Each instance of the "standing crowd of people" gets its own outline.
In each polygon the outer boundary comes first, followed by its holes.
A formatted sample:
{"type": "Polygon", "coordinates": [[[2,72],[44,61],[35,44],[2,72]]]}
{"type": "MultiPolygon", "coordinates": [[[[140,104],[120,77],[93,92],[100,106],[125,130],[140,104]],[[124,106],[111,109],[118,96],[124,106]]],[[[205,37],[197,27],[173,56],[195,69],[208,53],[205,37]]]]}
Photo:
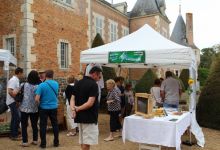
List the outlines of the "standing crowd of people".
{"type": "MultiPolygon", "coordinates": [[[[19,67],[15,69],[15,75],[8,81],[7,88],[7,98],[6,102],[11,111],[11,133],[10,138],[13,140],[22,140],[22,146],[29,146],[27,130],[29,117],[30,119],[33,135],[31,144],[38,145],[38,122],[39,120],[40,146],[42,148],[46,148],[47,144],[46,137],[47,123],[47,119],[50,119],[53,130],[54,137],[53,142],[53,147],[58,147],[60,143],[59,138],[59,132],[57,116],[58,100],[58,94],[59,86],[58,82],[53,79],[55,73],[51,70],[41,71],[38,72],[33,70],[28,74],[26,82],[20,84],[20,79],[24,78],[23,73],[23,69],[19,67]],[[23,99],[19,104],[15,99],[16,95],[20,92],[23,86],[23,99]],[[19,136],[18,127],[21,122],[21,128],[22,138],[19,136]]],[[[64,95],[66,102],[66,118],[68,126],[68,131],[67,136],[75,136],[79,131],[79,141],[82,150],[89,150],[91,145],[98,144],[99,129],[98,126],[98,110],[100,99],[101,89],[105,86],[98,80],[103,79],[102,74],[102,70],[100,66],[93,65],[93,66],[86,70],[86,73],[83,77],[80,73],[80,77],[77,81],[74,76],[69,76],[67,79],[68,84],[65,90],[64,95]]],[[[124,77],[116,77],[114,80],[110,79],[106,81],[106,86],[108,93],[106,99],[107,107],[110,118],[109,122],[110,128],[109,136],[103,140],[107,142],[115,140],[113,139],[121,136],[121,131],[123,123],[123,118],[130,115],[132,113],[134,102],[134,95],[131,84],[128,83],[124,85],[124,77]]],[[[160,107],[169,107],[178,108],[179,100],[181,93],[181,87],[179,81],[173,78],[171,71],[166,71],[166,79],[161,83],[162,79],[156,79],[154,85],[150,91],[155,100],[155,106],[160,107]]]]}
{"type": "Polygon", "coordinates": [[[175,79],[171,71],[166,71],[165,75],[166,77],[166,79],[164,81],[163,78],[157,79],[155,79],[154,84],[154,85],[150,90],[150,92],[155,100],[155,102],[154,106],[157,107],[161,107],[178,109],[179,105],[179,101],[182,93],[182,87],[179,80],[175,79]]]}
{"type": "Polygon", "coordinates": [[[46,140],[47,118],[49,117],[53,128],[54,138],[53,142],[55,147],[59,147],[59,133],[57,117],[58,98],[58,94],[59,84],[53,79],[54,73],[52,70],[48,70],[40,72],[33,70],[29,73],[27,77],[27,81],[20,85],[20,79],[24,78],[23,72],[22,68],[19,67],[15,69],[15,75],[8,81],[7,86],[7,96],[6,103],[9,107],[11,112],[11,122],[10,127],[11,131],[10,138],[13,140],[22,140],[22,146],[25,147],[29,146],[27,130],[28,124],[29,117],[30,119],[32,130],[32,135],[33,135],[31,144],[38,145],[38,120],[40,120],[40,140],[41,138],[40,147],[42,148],[46,148],[46,140]],[[22,101],[18,102],[15,98],[21,90],[23,87],[23,96],[22,101]],[[21,125],[21,129],[22,137],[20,137],[18,131],[20,123],[21,125]]]}

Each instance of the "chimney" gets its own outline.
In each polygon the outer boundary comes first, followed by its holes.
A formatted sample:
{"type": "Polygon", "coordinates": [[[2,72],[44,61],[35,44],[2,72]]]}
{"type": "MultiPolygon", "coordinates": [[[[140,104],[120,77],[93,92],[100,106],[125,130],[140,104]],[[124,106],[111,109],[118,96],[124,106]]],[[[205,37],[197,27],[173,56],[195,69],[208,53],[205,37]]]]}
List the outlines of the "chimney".
{"type": "Polygon", "coordinates": [[[187,41],[190,46],[194,45],[193,32],[193,14],[191,13],[186,13],[186,35],[187,41]]]}

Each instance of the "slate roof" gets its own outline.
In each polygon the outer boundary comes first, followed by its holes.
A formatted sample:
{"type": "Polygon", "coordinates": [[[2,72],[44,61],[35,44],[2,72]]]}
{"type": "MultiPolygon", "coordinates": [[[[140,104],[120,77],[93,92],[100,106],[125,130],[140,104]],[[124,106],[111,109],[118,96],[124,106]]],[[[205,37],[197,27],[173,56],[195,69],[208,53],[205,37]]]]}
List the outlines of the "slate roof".
{"type": "Polygon", "coordinates": [[[165,1],[163,0],[137,0],[135,5],[130,13],[130,17],[136,17],[152,14],[159,13],[168,19],[165,13],[166,5],[165,6],[165,1]]]}
{"type": "Polygon", "coordinates": [[[185,46],[189,46],[187,42],[186,33],[186,27],[185,23],[181,14],[180,13],[176,21],[173,31],[171,35],[170,40],[172,40],[172,41],[185,46]]]}
{"type": "Polygon", "coordinates": [[[173,31],[171,35],[170,40],[172,40],[172,41],[182,45],[190,47],[194,49],[198,49],[198,48],[194,43],[191,45],[189,45],[186,35],[186,25],[181,14],[180,13],[176,21],[173,31]]]}

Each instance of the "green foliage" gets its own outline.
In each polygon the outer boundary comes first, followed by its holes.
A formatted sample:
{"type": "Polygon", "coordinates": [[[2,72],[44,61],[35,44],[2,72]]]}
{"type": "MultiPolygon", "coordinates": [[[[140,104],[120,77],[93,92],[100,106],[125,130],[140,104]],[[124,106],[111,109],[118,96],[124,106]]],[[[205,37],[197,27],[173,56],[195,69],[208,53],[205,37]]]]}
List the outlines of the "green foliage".
{"type": "Polygon", "coordinates": [[[209,76],[206,83],[201,92],[201,93],[197,107],[197,117],[198,123],[202,126],[206,127],[220,130],[220,77],[220,54],[218,54],[218,55],[211,67],[210,75],[209,76]]]}
{"type": "Polygon", "coordinates": [[[150,69],[149,68],[146,72],[138,82],[135,87],[135,92],[140,93],[150,93],[150,88],[154,85],[154,81],[157,77],[155,73],[150,69]]]}
{"type": "Polygon", "coordinates": [[[205,48],[201,50],[202,53],[200,61],[200,67],[203,68],[210,68],[210,67],[212,63],[213,58],[216,56],[216,50],[215,52],[214,48],[205,48]]]}
{"type": "Polygon", "coordinates": [[[205,68],[199,68],[198,71],[198,78],[200,82],[200,86],[204,86],[209,74],[209,69],[205,68]]]}
{"type": "Polygon", "coordinates": [[[109,67],[104,67],[103,65],[102,69],[103,67],[103,75],[104,81],[107,81],[109,79],[114,79],[116,76],[115,70],[113,68],[109,67]]]}
{"type": "Polygon", "coordinates": [[[182,82],[184,85],[185,89],[187,89],[189,85],[188,86],[189,74],[189,69],[183,69],[181,72],[181,73],[179,77],[179,78],[182,82]]]}

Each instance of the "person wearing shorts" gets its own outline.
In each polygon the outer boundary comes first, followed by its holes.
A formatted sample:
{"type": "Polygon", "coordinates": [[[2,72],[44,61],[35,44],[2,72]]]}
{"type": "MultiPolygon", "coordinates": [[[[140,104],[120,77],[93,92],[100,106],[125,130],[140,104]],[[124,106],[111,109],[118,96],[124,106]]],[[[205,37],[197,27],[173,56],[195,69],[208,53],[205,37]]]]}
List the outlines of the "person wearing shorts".
{"type": "Polygon", "coordinates": [[[90,149],[90,145],[93,145],[98,144],[98,137],[99,133],[98,126],[98,96],[99,92],[98,90],[98,86],[96,83],[100,78],[102,70],[98,67],[94,66],[89,72],[89,76],[84,76],[84,78],[76,83],[74,87],[74,88],[70,102],[70,105],[72,112],[73,117],[75,122],[78,123],[79,133],[79,144],[81,145],[81,149],[84,150],[88,150],[90,149]]]}

